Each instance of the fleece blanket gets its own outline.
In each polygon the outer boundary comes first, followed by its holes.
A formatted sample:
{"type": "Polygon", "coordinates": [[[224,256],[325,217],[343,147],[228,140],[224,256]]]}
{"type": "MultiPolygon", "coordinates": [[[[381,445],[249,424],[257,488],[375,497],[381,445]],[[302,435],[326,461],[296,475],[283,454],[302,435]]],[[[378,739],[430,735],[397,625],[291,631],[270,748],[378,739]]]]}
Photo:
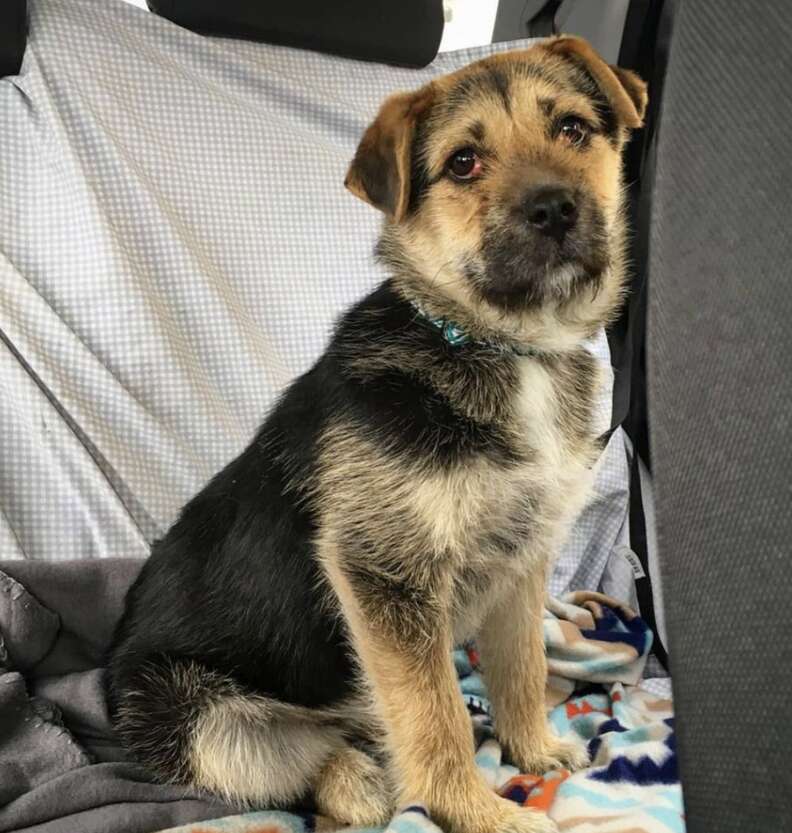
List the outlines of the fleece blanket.
{"type": "MultiPolygon", "coordinates": [[[[238,808],[181,787],[153,784],[144,769],[126,759],[109,726],[101,685],[101,665],[126,592],[144,562],[135,558],[57,563],[0,562],[0,832],[55,833],[149,833],[166,828],[184,833],[218,832],[297,833],[335,829],[333,821],[308,813],[265,812],[238,814],[238,808]]],[[[651,632],[630,609],[601,594],[580,592],[549,600],[544,622],[549,671],[547,699],[553,725],[559,733],[576,732],[589,742],[593,766],[582,773],[550,772],[539,777],[520,774],[504,760],[492,729],[489,704],[473,644],[455,652],[461,694],[471,714],[478,745],[477,763],[491,786],[513,800],[548,810],[563,830],[644,833],[682,831],[681,796],[676,772],[670,700],[641,679],[651,642],[651,632]]],[[[434,833],[437,829],[422,807],[411,807],[398,814],[387,830],[391,833],[434,833]]]]}
{"type": "MultiPolygon", "coordinates": [[[[559,734],[575,733],[589,743],[591,767],[573,774],[563,769],[538,775],[524,775],[506,761],[492,729],[490,706],[478,667],[478,657],[473,645],[454,652],[461,692],[470,713],[477,745],[476,762],[484,778],[499,794],[524,806],[546,811],[564,833],[685,833],[681,787],[678,777],[669,679],[647,680],[641,679],[652,636],[645,623],[628,608],[601,594],[582,591],[549,601],[544,622],[549,671],[547,697],[551,723],[559,734]]],[[[338,829],[332,820],[308,813],[263,812],[248,813],[170,829],[162,833],[321,833],[338,829]]],[[[443,833],[421,805],[402,808],[383,833],[443,833]]],[[[344,833],[379,833],[378,829],[346,829],[344,833]]]]}
{"type": "Polygon", "coordinates": [[[153,784],[143,768],[126,760],[110,728],[101,687],[101,667],[126,591],[139,572],[143,559],[111,559],[53,563],[14,561],[0,563],[0,832],[21,831],[29,833],[149,833],[157,829],[240,811],[234,807],[178,787],[153,784]]]}
{"type": "MultiPolygon", "coordinates": [[[[126,759],[109,726],[101,685],[103,658],[127,590],[144,562],[136,558],[53,563],[16,561],[0,563],[0,832],[55,833],[143,833],[170,828],[182,831],[308,831],[334,828],[332,821],[307,814],[239,814],[239,808],[179,787],[153,784],[144,769],[126,759]],[[223,819],[190,828],[192,821],[223,819]]],[[[513,799],[548,808],[563,830],[633,833],[683,830],[667,680],[655,681],[655,689],[642,677],[652,635],[631,610],[600,594],[582,592],[547,602],[545,634],[550,674],[547,695],[553,724],[560,733],[575,731],[589,742],[593,767],[581,773],[552,772],[536,777],[520,774],[504,760],[491,728],[490,711],[474,645],[455,652],[461,692],[471,713],[478,742],[478,764],[493,787],[513,799]]],[[[407,833],[416,825],[435,830],[422,809],[413,808],[397,816],[390,828],[393,833],[407,833]]]]}

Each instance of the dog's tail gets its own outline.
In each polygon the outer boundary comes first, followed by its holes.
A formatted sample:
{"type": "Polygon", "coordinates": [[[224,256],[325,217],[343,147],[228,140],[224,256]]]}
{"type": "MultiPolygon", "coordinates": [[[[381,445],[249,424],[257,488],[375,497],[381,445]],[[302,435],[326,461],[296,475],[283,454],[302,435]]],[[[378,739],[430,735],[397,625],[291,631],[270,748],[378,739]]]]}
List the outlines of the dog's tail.
{"type": "Polygon", "coordinates": [[[343,731],[337,720],[323,712],[288,704],[246,691],[236,680],[194,660],[176,659],[160,654],[145,658],[120,678],[110,670],[109,700],[115,729],[127,749],[162,781],[191,785],[209,791],[239,805],[286,806],[307,794],[324,762],[345,745],[343,731]]]}

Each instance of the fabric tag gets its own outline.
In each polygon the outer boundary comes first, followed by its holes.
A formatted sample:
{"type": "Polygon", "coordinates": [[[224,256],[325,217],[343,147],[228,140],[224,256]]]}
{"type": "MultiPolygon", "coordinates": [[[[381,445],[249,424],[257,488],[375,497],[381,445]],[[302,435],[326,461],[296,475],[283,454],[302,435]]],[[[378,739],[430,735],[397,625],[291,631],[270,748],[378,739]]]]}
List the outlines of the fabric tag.
{"type": "Polygon", "coordinates": [[[632,549],[625,545],[622,545],[615,548],[615,551],[624,557],[629,563],[636,579],[646,578],[646,573],[640,560],[636,553],[632,549]]]}

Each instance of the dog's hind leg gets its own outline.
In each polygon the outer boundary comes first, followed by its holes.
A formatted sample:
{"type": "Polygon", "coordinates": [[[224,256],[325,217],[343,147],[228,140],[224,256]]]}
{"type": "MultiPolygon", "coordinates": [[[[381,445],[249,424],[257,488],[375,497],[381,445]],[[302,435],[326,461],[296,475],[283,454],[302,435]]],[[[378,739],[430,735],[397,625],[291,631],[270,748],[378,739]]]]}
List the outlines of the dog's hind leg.
{"type": "Polygon", "coordinates": [[[199,714],[194,726],[188,752],[189,765],[196,784],[222,796],[262,808],[287,806],[308,794],[326,762],[346,746],[341,728],[306,719],[305,711],[262,697],[239,694],[228,694],[214,701],[199,714]]]}
{"type": "Polygon", "coordinates": [[[198,782],[215,792],[252,801],[261,806],[285,806],[312,791],[318,812],[343,823],[361,826],[385,823],[390,816],[391,803],[383,769],[368,755],[348,744],[338,726],[324,724],[307,710],[274,701],[244,698],[225,698],[199,718],[193,742],[192,759],[198,782]]]}
{"type": "Polygon", "coordinates": [[[194,785],[240,805],[259,808],[286,807],[315,791],[319,811],[349,823],[374,823],[384,820],[388,807],[384,791],[384,776],[372,759],[349,745],[337,717],[246,692],[236,681],[197,662],[156,657],[140,664],[115,692],[115,727],[128,749],[163,780],[194,785]]]}
{"type": "Polygon", "coordinates": [[[315,783],[315,799],[318,811],[324,815],[353,826],[383,825],[389,820],[393,811],[392,790],[389,786],[385,771],[373,758],[364,752],[349,745],[330,756],[323,767],[315,783]]]}

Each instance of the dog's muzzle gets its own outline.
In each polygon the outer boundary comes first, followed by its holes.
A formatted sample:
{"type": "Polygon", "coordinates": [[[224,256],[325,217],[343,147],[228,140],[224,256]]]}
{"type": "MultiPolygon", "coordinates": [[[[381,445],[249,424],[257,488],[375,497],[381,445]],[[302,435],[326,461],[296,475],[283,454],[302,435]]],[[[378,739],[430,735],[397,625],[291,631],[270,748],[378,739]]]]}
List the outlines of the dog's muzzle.
{"type": "Polygon", "coordinates": [[[566,187],[545,185],[529,189],[507,216],[489,224],[483,236],[479,257],[472,259],[466,270],[468,278],[481,296],[496,305],[509,309],[535,307],[552,301],[557,302],[570,298],[583,287],[600,280],[608,265],[608,242],[603,215],[592,201],[566,187]]]}

